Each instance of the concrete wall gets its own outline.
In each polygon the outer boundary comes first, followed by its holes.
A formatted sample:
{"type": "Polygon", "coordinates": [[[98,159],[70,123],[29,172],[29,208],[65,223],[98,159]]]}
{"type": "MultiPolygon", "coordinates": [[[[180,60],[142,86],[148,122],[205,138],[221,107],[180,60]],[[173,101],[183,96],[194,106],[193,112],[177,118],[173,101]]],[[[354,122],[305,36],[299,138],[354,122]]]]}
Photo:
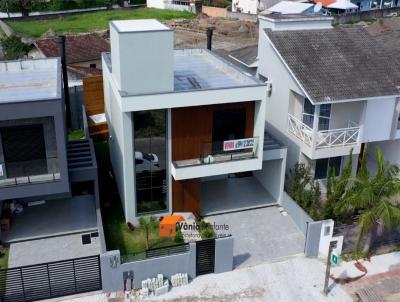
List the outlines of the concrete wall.
{"type": "Polygon", "coordinates": [[[284,192],[282,200],[282,205],[292,218],[295,223],[302,233],[306,236],[307,232],[307,224],[308,224],[315,221],[295,202],[286,192],[284,192]]]}
{"type": "MultiPolygon", "coordinates": [[[[119,251],[110,251],[102,254],[100,258],[102,273],[103,291],[108,292],[116,291],[124,289],[124,282],[123,277],[124,273],[133,272],[134,278],[134,288],[141,288],[141,281],[150,278],[155,277],[161,273],[164,277],[168,278],[177,273],[187,273],[190,279],[196,278],[196,242],[189,243],[189,251],[185,253],[130,262],[125,263],[121,263],[119,251]]],[[[215,273],[221,273],[231,271],[233,266],[233,245],[234,241],[233,237],[216,238],[215,245],[215,273]]]]}
{"type": "Polygon", "coordinates": [[[226,8],[212,7],[206,6],[202,6],[202,13],[205,14],[210,17],[219,17],[226,18],[227,16],[227,10],[226,8]]]}
{"type": "Polygon", "coordinates": [[[232,2],[232,12],[236,12],[248,14],[256,14],[258,13],[258,9],[259,1],[257,0],[238,0],[232,2]]]}
{"type": "Polygon", "coordinates": [[[36,101],[30,105],[26,102],[5,104],[0,105],[0,121],[28,119],[53,117],[54,125],[50,127],[54,129],[51,135],[53,143],[47,143],[48,147],[53,145],[51,155],[57,156],[60,173],[60,181],[49,182],[45,183],[21,184],[17,186],[5,187],[0,188],[0,193],[1,199],[9,199],[51,195],[69,193],[70,189],[67,165],[66,144],[66,131],[65,124],[64,103],[60,98],[59,100],[50,100],[36,101]],[[53,135],[55,135],[55,141],[56,147],[54,146],[53,135]]]}
{"type": "Polygon", "coordinates": [[[380,18],[388,17],[390,13],[400,12],[400,7],[392,7],[394,8],[376,9],[366,11],[350,13],[342,15],[336,16],[335,17],[333,23],[335,25],[339,24],[343,24],[351,22],[352,23],[359,22],[364,20],[368,20],[380,18]]]}
{"type": "Polygon", "coordinates": [[[215,273],[221,273],[225,272],[232,271],[233,267],[233,249],[234,241],[233,237],[229,236],[231,237],[220,238],[215,241],[215,273]]]}
{"type": "Polygon", "coordinates": [[[285,176],[286,162],[286,158],[282,158],[284,159],[266,160],[263,161],[262,170],[254,171],[253,174],[260,183],[274,198],[278,203],[282,202],[284,186],[285,176]]]}

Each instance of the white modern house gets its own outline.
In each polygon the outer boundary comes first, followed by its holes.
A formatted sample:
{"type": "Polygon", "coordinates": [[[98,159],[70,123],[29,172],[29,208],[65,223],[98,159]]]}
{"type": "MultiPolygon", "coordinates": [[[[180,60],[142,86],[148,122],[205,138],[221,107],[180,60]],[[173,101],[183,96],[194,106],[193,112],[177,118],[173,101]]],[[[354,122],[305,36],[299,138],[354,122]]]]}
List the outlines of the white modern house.
{"type": "Polygon", "coordinates": [[[262,206],[278,203],[282,196],[285,165],[286,148],[265,131],[265,120],[267,88],[264,82],[246,74],[207,49],[173,49],[174,31],[155,20],[115,21],[110,23],[111,53],[103,53],[103,68],[106,114],[110,129],[110,154],[119,191],[127,221],[135,223],[140,215],[163,215],[174,212],[191,212],[202,215],[262,206]]]}
{"type": "MultiPolygon", "coordinates": [[[[296,15],[274,16],[259,16],[260,23],[258,61],[258,75],[272,87],[267,100],[266,113],[267,129],[288,146],[287,169],[293,167],[296,162],[302,162],[310,166],[316,178],[323,184],[327,176],[328,166],[333,166],[337,176],[349,157],[349,152],[353,149],[353,171],[357,169],[359,156],[363,149],[364,144],[369,143],[372,147],[381,146],[388,160],[398,162],[399,132],[399,118],[400,74],[398,70],[398,58],[379,55],[386,43],[362,27],[344,27],[332,28],[330,17],[296,15]]],[[[385,36],[389,41],[391,36],[385,36]]]]}

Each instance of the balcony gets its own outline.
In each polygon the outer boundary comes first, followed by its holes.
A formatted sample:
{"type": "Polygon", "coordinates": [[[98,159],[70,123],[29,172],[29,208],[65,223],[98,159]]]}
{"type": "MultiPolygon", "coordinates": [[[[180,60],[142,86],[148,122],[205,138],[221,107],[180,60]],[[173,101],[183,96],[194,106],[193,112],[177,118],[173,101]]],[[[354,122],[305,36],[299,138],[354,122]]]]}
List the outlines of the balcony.
{"type": "Polygon", "coordinates": [[[259,139],[258,137],[248,138],[208,143],[203,144],[202,153],[196,158],[191,159],[174,161],[172,164],[172,173],[175,179],[177,180],[233,173],[255,170],[261,168],[262,163],[262,159],[257,155],[258,151],[259,139]]]}
{"type": "Polygon", "coordinates": [[[306,147],[302,150],[307,154],[310,158],[319,157],[318,155],[326,154],[333,149],[343,154],[336,154],[339,155],[347,155],[351,148],[359,147],[361,142],[361,127],[354,122],[350,121],[348,123],[348,127],[339,129],[332,129],[320,131],[315,131],[310,127],[292,115],[288,113],[288,132],[301,140],[306,147]],[[306,149],[306,152],[303,150],[306,149]]]}
{"type": "Polygon", "coordinates": [[[4,162],[0,162],[0,188],[5,187],[9,187],[13,186],[34,184],[41,183],[58,181],[61,179],[59,167],[58,162],[58,158],[54,157],[40,160],[35,160],[15,162],[5,164],[4,162]]]}

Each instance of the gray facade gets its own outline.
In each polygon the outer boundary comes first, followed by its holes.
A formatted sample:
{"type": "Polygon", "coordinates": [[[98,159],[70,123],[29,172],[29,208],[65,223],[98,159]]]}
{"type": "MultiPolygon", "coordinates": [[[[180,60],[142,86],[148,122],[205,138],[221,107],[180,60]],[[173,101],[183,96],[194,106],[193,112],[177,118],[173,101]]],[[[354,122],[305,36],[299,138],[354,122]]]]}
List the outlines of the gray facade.
{"type": "MultiPolygon", "coordinates": [[[[49,100],[37,101],[33,103],[25,102],[10,103],[0,104],[0,127],[16,126],[42,123],[46,147],[46,157],[50,170],[59,172],[59,178],[48,181],[27,183],[9,184],[2,186],[0,184],[1,199],[7,199],[22,198],[36,196],[42,196],[69,193],[69,182],[67,165],[66,142],[66,135],[64,111],[64,104],[62,98],[49,100]]],[[[4,162],[3,152],[0,152],[0,162],[4,162]]],[[[3,179],[6,178],[6,173],[4,173],[3,179]]]]}

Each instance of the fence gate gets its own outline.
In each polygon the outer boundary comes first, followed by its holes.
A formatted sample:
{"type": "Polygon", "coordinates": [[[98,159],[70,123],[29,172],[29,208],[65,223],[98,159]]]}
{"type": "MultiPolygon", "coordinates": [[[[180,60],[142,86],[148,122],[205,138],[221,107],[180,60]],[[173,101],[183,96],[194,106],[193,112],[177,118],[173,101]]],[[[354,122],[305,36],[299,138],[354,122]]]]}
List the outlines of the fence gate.
{"type": "Polygon", "coordinates": [[[215,261],[215,239],[209,239],[207,240],[197,241],[196,244],[196,275],[201,275],[210,273],[214,273],[215,261]]]}
{"type": "Polygon", "coordinates": [[[0,270],[0,292],[1,302],[20,302],[34,301],[99,290],[102,288],[100,261],[99,255],[67,260],[13,268],[0,270]]]}

